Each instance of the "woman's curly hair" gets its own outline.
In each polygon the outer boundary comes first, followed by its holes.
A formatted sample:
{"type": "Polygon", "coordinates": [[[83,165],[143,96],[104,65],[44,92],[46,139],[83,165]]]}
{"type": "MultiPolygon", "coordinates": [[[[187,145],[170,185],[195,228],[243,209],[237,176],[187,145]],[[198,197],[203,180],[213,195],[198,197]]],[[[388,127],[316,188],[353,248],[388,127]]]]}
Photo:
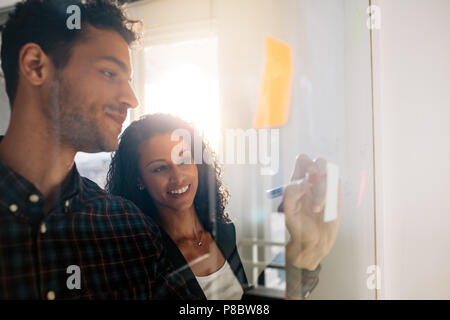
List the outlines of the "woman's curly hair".
{"type": "MultiPolygon", "coordinates": [[[[111,194],[123,197],[132,201],[140,208],[142,212],[156,221],[160,222],[157,210],[152,198],[146,190],[139,190],[138,185],[139,170],[138,166],[139,158],[138,150],[141,144],[156,135],[171,133],[178,129],[183,129],[188,131],[192,137],[191,141],[202,141],[202,155],[209,157],[208,161],[202,161],[198,165],[198,188],[194,200],[194,204],[198,217],[204,228],[210,232],[215,230],[215,223],[230,223],[231,220],[225,209],[229,199],[229,194],[222,181],[222,169],[217,160],[215,153],[192,125],[184,120],[173,115],[158,113],[144,116],[138,120],[131,123],[121,135],[118,149],[112,155],[105,188],[111,194]]],[[[194,144],[191,144],[191,154],[194,154],[194,144]]]]}

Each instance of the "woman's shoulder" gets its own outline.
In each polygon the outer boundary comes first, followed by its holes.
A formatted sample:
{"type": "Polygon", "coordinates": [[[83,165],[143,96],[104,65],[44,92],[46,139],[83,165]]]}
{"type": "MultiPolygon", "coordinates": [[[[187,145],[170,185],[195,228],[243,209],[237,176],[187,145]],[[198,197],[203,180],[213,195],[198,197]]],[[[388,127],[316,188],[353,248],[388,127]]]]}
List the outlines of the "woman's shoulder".
{"type": "Polygon", "coordinates": [[[216,225],[217,230],[218,232],[220,231],[224,232],[231,233],[235,234],[236,230],[235,224],[232,222],[218,222],[216,225]]]}
{"type": "Polygon", "coordinates": [[[216,241],[219,245],[222,244],[227,244],[228,247],[231,243],[235,245],[236,241],[236,229],[234,223],[231,222],[227,223],[223,223],[221,222],[216,224],[216,236],[215,234],[216,241]]]}

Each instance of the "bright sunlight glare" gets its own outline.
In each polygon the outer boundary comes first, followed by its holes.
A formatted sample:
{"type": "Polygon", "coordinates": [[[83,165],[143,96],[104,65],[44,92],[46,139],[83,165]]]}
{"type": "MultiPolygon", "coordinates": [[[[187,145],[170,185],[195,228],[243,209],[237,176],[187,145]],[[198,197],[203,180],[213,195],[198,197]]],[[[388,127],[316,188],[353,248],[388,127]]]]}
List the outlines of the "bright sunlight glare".
{"type": "Polygon", "coordinates": [[[202,132],[213,148],[217,150],[220,130],[219,86],[217,70],[217,47],[216,40],[210,38],[168,45],[162,45],[146,48],[146,55],[149,59],[147,73],[151,78],[146,83],[146,113],[152,113],[160,112],[173,114],[193,123],[202,132]]]}

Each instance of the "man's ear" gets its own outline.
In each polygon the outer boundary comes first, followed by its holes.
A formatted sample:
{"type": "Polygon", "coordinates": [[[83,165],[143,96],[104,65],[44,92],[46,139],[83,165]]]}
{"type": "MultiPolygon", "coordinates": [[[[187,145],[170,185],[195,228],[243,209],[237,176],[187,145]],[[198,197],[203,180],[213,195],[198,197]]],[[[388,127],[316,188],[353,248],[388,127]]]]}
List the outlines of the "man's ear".
{"type": "Polygon", "coordinates": [[[48,77],[51,71],[50,69],[53,67],[52,63],[49,58],[38,44],[32,43],[26,43],[21,49],[19,53],[19,57],[18,64],[19,74],[31,84],[31,85],[38,86],[42,85],[48,77]]]}

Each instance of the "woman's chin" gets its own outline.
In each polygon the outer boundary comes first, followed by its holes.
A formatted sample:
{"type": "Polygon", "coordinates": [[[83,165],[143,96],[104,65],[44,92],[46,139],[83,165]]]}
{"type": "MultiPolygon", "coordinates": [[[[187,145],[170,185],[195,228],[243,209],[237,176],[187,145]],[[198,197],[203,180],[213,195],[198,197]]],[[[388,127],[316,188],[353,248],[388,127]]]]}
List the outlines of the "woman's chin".
{"type": "Polygon", "coordinates": [[[193,205],[193,201],[185,203],[174,203],[175,201],[172,202],[167,204],[166,206],[170,208],[175,211],[179,212],[186,211],[194,207],[193,205]]]}

